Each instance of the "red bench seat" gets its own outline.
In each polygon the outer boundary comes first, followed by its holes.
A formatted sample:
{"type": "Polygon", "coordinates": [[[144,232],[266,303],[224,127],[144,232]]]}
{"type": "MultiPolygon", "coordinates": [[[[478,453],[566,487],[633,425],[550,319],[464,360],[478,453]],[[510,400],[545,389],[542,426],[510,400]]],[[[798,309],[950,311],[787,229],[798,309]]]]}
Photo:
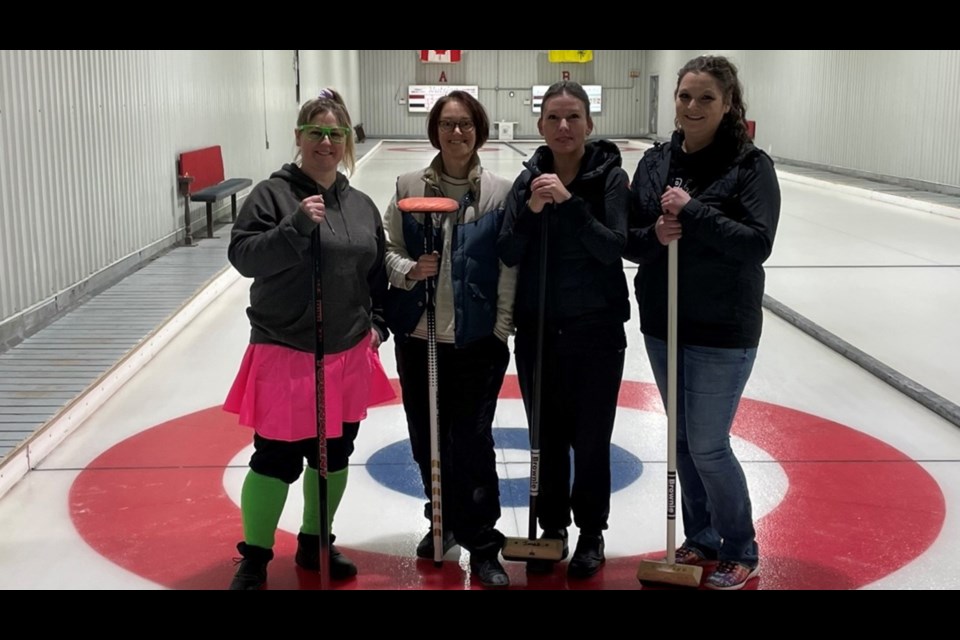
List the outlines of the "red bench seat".
{"type": "Polygon", "coordinates": [[[243,178],[225,179],[221,147],[217,145],[180,154],[178,165],[179,183],[186,189],[184,194],[188,199],[185,210],[186,244],[192,244],[192,236],[189,217],[189,201],[206,202],[207,232],[208,238],[213,238],[213,215],[212,208],[214,203],[229,196],[231,197],[231,205],[232,221],[236,220],[237,212],[236,193],[252,185],[252,180],[243,178]]]}

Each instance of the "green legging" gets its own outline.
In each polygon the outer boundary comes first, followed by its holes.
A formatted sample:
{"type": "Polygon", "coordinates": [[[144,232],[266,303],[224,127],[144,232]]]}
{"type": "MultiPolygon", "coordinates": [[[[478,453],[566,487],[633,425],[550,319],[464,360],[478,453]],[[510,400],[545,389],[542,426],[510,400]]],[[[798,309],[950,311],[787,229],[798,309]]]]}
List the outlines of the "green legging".
{"type": "MultiPolygon", "coordinates": [[[[282,480],[266,476],[249,469],[243,485],[241,496],[241,508],[243,523],[244,539],[247,544],[271,550],[275,543],[275,534],[288,495],[289,485],[282,480]]],[[[308,466],[304,471],[303,482],[304,508],[301,532],[315,535],[319,535],[319,494],[318,471],[308,466]]],[[[328,524],[331,530],[334,517],[343,496],[347,484],[348,468],[335,472],[328,472],[327,490],[328,496],[328,524]]]]}

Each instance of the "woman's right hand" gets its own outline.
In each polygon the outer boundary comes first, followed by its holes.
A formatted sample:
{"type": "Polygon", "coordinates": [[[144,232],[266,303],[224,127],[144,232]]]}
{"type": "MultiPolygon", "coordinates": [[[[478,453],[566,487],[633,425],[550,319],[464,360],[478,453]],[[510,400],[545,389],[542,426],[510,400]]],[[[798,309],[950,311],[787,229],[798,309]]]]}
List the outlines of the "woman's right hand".
{"type": "Polygon", "coordinates": [[[655,225],[655,231],[658,239],[662,245],[667,246],[671,241],[680,239],[682,235],[682,226],[677,216],[665,213],[659,217],[655,225]]]}
{"type": "Polygon", "coordinates": [[[411,280],[418,281],[424,280],[430,277],[438,276],[439,270],[439,255],[436,251],[434,253],[421,255],[412,269],[407,273],[406,277],[411,280]]]}
{"type": "Polygon", "coordinates": [[[325,207],[324,200],[322,195],[312,195],[302,200],[300,204],[301,209],[316,223],[319,224],[325,220],[325,207]]]}

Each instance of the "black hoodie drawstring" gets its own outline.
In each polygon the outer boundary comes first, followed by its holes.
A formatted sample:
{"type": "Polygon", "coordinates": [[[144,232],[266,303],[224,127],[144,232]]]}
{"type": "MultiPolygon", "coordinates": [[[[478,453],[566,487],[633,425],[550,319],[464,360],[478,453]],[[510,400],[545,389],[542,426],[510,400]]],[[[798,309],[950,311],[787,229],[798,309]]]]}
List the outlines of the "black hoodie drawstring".
{"type": "MultiPolygon", "coordinates": [[[[337,235],[335,231],[327,216],[325,214],[324,218],[330,231],[332,235],[336,236],[337,235]]],[[[324,196],[324,190],[322,186],[318,183],[316,184],[318,195],[324,196]]],[[[332,188],[336,188],[336,184],[335,182],[332,188]]],[[[338,202],[338,209],[340,208],[338,202]]],[[[341,211],[341,217],[342,215],[342,209],[341,211]]],[[[349,231],[348,233],[348,239],[349,237],[349,231]]]]}

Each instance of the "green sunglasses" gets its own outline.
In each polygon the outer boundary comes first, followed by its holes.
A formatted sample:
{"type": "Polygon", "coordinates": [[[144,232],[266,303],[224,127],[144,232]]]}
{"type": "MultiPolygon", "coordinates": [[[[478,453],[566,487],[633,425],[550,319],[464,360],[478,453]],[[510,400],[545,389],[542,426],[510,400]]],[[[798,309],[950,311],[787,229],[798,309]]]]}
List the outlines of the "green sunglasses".
{"type": "Polygon", "coordinates": [[[328,137],[332,144],[345,144],[351,132],[350,128],[335,126],[334,127],[309,124],[298,126],[298,129],[309,141],[318,143],[323,141],[324,137],[328,137]]]}

